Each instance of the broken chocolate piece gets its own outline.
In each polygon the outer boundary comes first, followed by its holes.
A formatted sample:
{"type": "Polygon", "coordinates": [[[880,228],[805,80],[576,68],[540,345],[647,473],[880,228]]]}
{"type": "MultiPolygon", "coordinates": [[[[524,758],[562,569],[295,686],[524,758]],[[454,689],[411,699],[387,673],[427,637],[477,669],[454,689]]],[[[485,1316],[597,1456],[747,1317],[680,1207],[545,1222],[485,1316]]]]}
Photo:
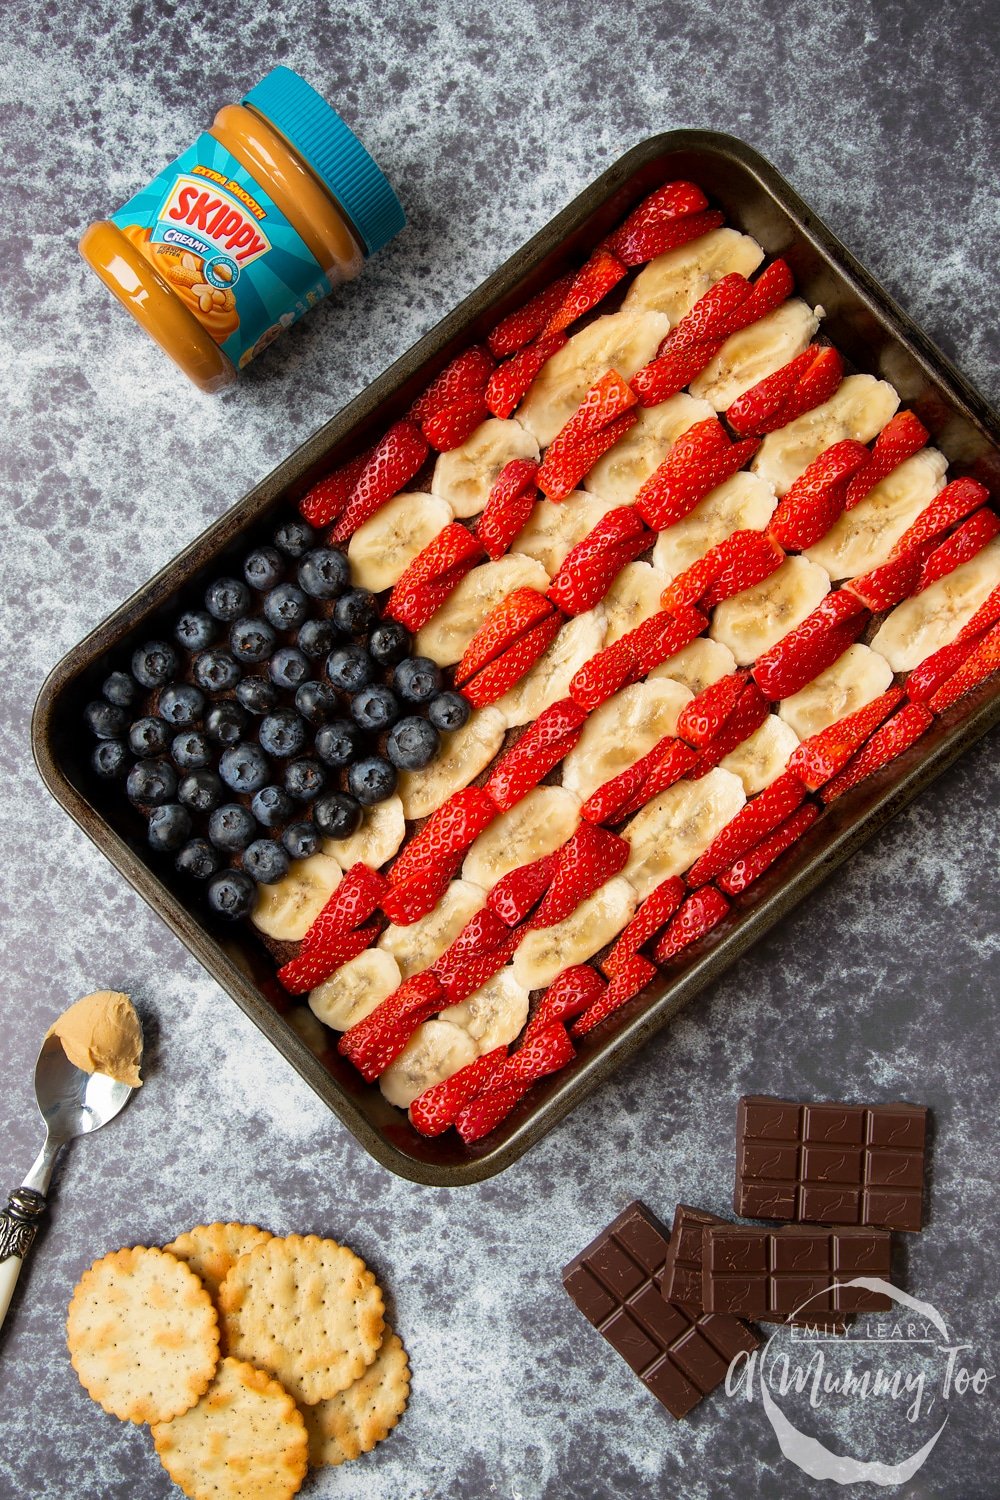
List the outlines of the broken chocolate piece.
{"type": "Polygon", "coordinates": [[[861,1275],[889,1280],[891,1269],[891,1235],[884,1231],[851,1227],[815,1229],[798,1225],[769,1230],[761,1227],[710,1224],[703,1227],[702,1294],[705,1312],[723,1313],[768,1322],[817,1324],[862,1311],[884,1311],[892,1306],[888,1294],[844,1284],[861,1275]]]}

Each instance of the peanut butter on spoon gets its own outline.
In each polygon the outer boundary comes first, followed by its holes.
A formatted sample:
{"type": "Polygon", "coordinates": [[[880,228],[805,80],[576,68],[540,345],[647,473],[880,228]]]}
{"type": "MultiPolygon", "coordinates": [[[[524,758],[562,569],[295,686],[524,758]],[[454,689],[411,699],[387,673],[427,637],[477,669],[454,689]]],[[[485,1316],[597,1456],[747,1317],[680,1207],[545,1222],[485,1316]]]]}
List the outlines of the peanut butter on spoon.
{"type": "Polygon", "coordinates": [[[71,1064],[89,1073],[101,1073],[133,1087],[142,1086],[139,1071],[143,1041],[140,1021],[128,996],[121,992],[101,991],[83,997],[66,1010],[49,1029],[48,1035],[57,1036],[71,1064]]]}

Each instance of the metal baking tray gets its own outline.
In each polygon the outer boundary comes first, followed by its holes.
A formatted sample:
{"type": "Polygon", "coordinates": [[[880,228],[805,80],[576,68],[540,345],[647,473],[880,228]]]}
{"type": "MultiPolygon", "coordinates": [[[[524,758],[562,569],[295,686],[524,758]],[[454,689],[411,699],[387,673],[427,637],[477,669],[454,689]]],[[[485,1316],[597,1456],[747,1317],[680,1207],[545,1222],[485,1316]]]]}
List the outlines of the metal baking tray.
{"type": "Polygon", "coordinates": [[[766,161],[741,141],[712,131],[678,130],[652,137],[629,151],[400,359],[119,608],[59,663],[42,687],[33,715],[32,748],[41,775],[53,795],[374,1157],[393,1172],[428,1185],[455,1186],[480,1181],[508,1167],[959,755],[1000,719],[1000,689],[994,681],[961,700],[905,755],[826,811],[801,842],[740,900],[727,920],[635,1000],[581,1041],[576,1059],[566,1070],[534,1086],[516,1111],[484,1141],[466,1148],[453,1131],[432,1141],[422,1137],[335,1050],[336,1034],[322,1052],[312,1050],[290,1017],[305,1003],[289,1000],[275,980],[275,963],[246,927],[235,932],[186,906],[180,877],[151,869],[131,811],[117,792],[104,797],[86,767],[90,739],[81,732],[81,709],[98,687],[103,659],[148,638],[171,609],[195,596],[231,553],[256,540],[277,508],[296,502],[315,480],[369,442],[402,413],[439,368],[538,288],[576,263],[645,195],[672,177],[694,179],[725,212],[728,222],[754,235],[769,253],[787,257],[801,295],[827,309],[823,329],[855,368],[885,376],[918,413],[958,474],[973,474],[1000,494],[1000,418],[766,161]]]}

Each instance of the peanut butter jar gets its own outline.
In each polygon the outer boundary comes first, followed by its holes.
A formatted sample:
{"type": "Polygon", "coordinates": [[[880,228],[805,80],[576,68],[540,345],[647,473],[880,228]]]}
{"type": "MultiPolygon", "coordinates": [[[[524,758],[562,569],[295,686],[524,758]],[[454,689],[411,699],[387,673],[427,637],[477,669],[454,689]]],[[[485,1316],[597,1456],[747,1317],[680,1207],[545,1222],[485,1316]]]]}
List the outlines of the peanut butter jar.
{"type": "Polygon", "coordinates": [[[202,391],[218,392],[234,382],[239,371],[338,283],[358,275],[365,260],[405,227],[403,210],[387,178],[335,110],[298,74],[282,65],[274,69],[237,104],[225,104],[208,130],[110,218],[90,225],[79,242],[81,255],[142,327],[202,391]]]}

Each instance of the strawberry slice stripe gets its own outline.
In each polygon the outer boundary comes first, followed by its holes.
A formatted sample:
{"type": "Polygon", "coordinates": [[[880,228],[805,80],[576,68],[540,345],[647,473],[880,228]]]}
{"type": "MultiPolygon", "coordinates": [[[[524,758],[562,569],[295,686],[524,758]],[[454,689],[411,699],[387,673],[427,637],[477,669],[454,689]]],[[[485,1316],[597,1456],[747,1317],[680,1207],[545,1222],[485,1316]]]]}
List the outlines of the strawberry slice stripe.
{"type": "Polygon", "coordinates": [[[430,446],[438,452],[445,452],[460,446],[490,414],[483,394],[472,394],[460,397],[448,406],[428,417],[421,424],[421,431],[430,446]]]}
{"type": "Polygon", "coordinates": [[[705,886],[694,893],[682,904],[655,950],[655,957],[658,963],[665,964],[714,928],[729,911],[729,903],[724,895],[713,886],[705,886]]]}
{"type": "Polygon", "coordinates": [[[1000,667],[1000,625],[996,625],[981,640],[959,668],[932,696],[928,706],[933,713],[941,713],[965,694],[977,686],[1000,667]]]}
{"type": "Polygon", "coordinates": [[[543,329],[545,336],[563,331],[580,317],[598,304],[627,273],[627,267],[606,248],[599,247],[576,275],[565,296],[543,329]]]}
{"type": "Polygon", "coordinates": [[[469,1102],[458,1115],[455,1126],[464,1143],[470,1145],[493,1131],[513,1110],[530,1088],[529,1083],[517,1083],[498,1090],[493,1090],[469,1102]]]}
{"type": "Polygon", "coordinates": [[[344,933],[358,927],[372,915],[378,907],[387,889],[387,882],[379,873],[359,861],[346,871],[304,937],[302,951],[307,952],[335,944],[344,933]]]}
{"type": "Polygon", "coordinates": [[[537,479],[538,486],[550,500],[557,502],[566,498],[603,455],[619,441],[638,419],[635,409],[630,409],[604,427],[587,433],[571,446],[567,446],[554,453],[551,446],[546,452],[537,479]]]}
{"type": "Polygon", "coordinates": [[[610,237],[609,248],[618,255],[632,236],[660,225],[699,214],[708,208],[708,200],[700,187],[686,180],[676,180],[665,184],[643,199],[610,237]]]}
{"type": "Polygon", "coordinates": [[[551,317],[562,304],[574,280],[575,273],[569,272],[537,293],[525,304],[503,318],[488,335],[488,343],[493,354],[500,358],[514,355],[538,337],[551,317]]]}
{"type": "Polygon", "coordinates": [[[309,524],[317,528],[327,525],[339,517],[348,504],[354,489],[374,450],[370,447],[314,485],[303,498],[299,505],[300,513],[309,524]]]}
{"type": "Polygon", "coordinates": [[[602,599],[623,567],[652,545],[653,538],[636,510],[627,504],[609,511],[567,554],[548,588],[548,597],[568,615],[575,616],[586,612],[602,599]]]}
{"type": "Polygon", "coordinates": [[[903,462],[925,446],[930,434],[913,412],[903,411],[895,414],[877,436],[866,465],[853,476],[849,483],[845,500],[845,510],[853,509],[883,479],[903,462]]]}
{"type": "Polygon", "coordinates": [[[338,1051],[352,1062],[367,1082],[373,1082],[402,1051],[416,1027],[436,1013],[446,1003],[442,986],[432,971],[425,971],[407,979],[373,1011],[343,1034],[338,1044],[338,1051]]]}
{"type": "Polygon", "coordinates": [[[451,1126],[468,1103],[487,1088],[507,1053],[507,1046],[500,1046],[469,1063],[446,1079],[429,1087],[412,1102],[409,1109],[409,1118],[414,1127],[424,1136],[433,1137],[441,1134],[451,1126]]]}
{"type": "Polygon", "coordinates": [[[563,970],[546,990],[525,1032],[525,1042],[529,1041],[556,1023],[565,1023],[583,1013],[603,995],[607,986],[595,969],[585,963],[563,970]]]}
{"type": "Polygon", "coordinates": [[[464,850],[459,849],[449,857],[439,855],[434,863],[418,870],[405,879],[395,882],[383,897],[381,905],[383,913],[391,924],[399,926],[411,925],[433,910],[455,876],[462,861],[464,850]]]}
{"type": "Polygon", "coordinates": [[[903,689],[892,687],[871,702],[804,740],[792,751],[787,763],[787,770],[795,774],[808,789],[815,791],[843,769],[851,757],[887,717],[904,699],[903,689]]]}
{"type": "Polygon", "coordinates": [[[675,612],[689,606],[700,606],[706,610],[763,580],[780,567],[785,558],[783,550],[763,532],[743,530],[733,533],[711,549],[670,583],[661,594],[661,605],[665,611],[675,612]]]}
{"type": "Polygon", "coordinates": [[[773,865],[807,830],[818,818],[821,809],[813,803],[806,802],[773,832],[734,863],[728,871],[718,877],[716,885],[731,897],[741,894],[773,865]]]}
{"type": "Polygon", "coordinates": [[[507,811],[526,795],[576,744],[587,716],[586,712],[568,697],[549,706],[502,757],[483,788],[501,813],[507,811]]]}
{"type": "Polygon", "coordinates": [[[508,927],[516,927],[529,916],[551,885],[556,871],[556,856],[551,854],[508,872],[492,889],[487,896],[487,905],[508,927]]]}
{"type": "Polygon", "coordinates": [[[495,702],[517,683],[544,654],[562,628],[564,616],[554,609],[549,615],[518,638],[515,643],[463,685],[460,690],[473,706],[479,708],[495,702]]]}
{"type": "Polygon", "coordinates": [[[633,504],[652,530],[663,530],[683,518],[712,490],[745,465],[757,450],[759,443],[755,438],[733,443],[716,417],[711,417],[695,424],[677,439],[666,458],[641,487],[633,504]]]}
{"type": "Polygon", "coordinates": [[[934,550],[923,564],[916,592],[921,592],[932,584],[972,558],[1000,533],[1000,519],[989,507],[984,507],[971,515],[934,550]]]}
{"type": "Polygon", "coordinates": [[[279,969],[277,978],[289,994],[305,993],[325,981],[347,962],[369,947],[379,935],[379,929],[374,926],[361,927],[343,932],[334,940],[302,952],[279,969]]]}
{"type": "Polygon", "coordinates": [[[585,393],[577,409],[552,440],[548,452],[555,450],[557,455],[563,448],[572,447],[586,436],[605,427],[636,404],[636,398],[627,381],[612,368],[603,374],[585,393]]]}
{"type": "Polygon", "coordinates": [[[481,398],[495,366],[495,360],[488,351],[480,346],[472,346],[448,364],[413,404],[407,414],[408,419],[418,425],[451,407],[456,401],[476,395],[481,398]]]}
{"type": "Polygon", "coordinates": [[[721,342],[691,345],[675,349],[668,348],[636,373],[630,382],[641,406],[647,408],[660,404],[671,396],[680,392],[705,369],[723,346],[721,342]]]}
{"type": "Polygon", "coordinates": [[[650,223],[614,238],[615,249],[624,266],[631,268],[649,261],[666,252],[698,238],[723,225],[724,217],[720,211],[710,209],[700,213],[669,221],[664,219],[650,223]]]}
{"type": "Polygon", "coordinates": [[[684,879],[675,876],[667,878],[657,886],[640,906],[602,963],[602,968],[610,976],[634,958],[643,946],[659,932],[673,916],[686,894],[684,879]]]}
{"type": "Polygon", "coordinates": [[[703,776],[746,739],[764,722],[769,712],[769,702],[752,679],[747,683],[736,707],[713,739],[703,748],[696,762],[687,773],[690,779],[697,780],[703,776]]]}
{"type": "Polygon", "coordinates": [[[571,915],[585,899],[623,868],[631,852],[628,842],[605,829],[589,822],[583,822],[555,854],[555,871],[551,885],[537,911],[527,924],[529,929],[542,928],[556,924],[571,915]]]}
{"type": "Polygon", "coordinates": [[[798,626],[757,659],[752,669],[753,677],[764,694],[773,701],[778,701],[797,692],[835,662],[862,633],[870,618],[868,611],[854,592],[843,589],[828,594],[816,609],[798,626]]]}
{"type": "Polygon", "coordinates": [[[970,478],[960,478],[950,482],[930,502],[911,525],[895,543],[891,557],[896,558],[911,551],[926,542],[936,542],[956,524],[989,500],[989,492],[982,484],[970,478]]]}
{"type": "Polygon", "coordinates": [[[509,418],[526,395],[536,377],[550,358],[567,343],[567,334],[559,332],[544,337],[524,348],[511,359],[500,366],[491,376],[486,388],[485,399],[491,414],[502,419],[509,418]]]}
{"type": "Polygon", "coordinates": [[[491,560],[496,560],[506,553],[511,543],[529,519],[538,495],[536,480],[539,464],[530,459],[516,459],[509,462],[501,471],[491,490],[487,503],[479,517],[476,526],[477,539],[491,560]]]}
{"type": "Polygon", "coordinates": [[[619,966],[614,973],[606,990],[574,1024],[571,1029],[574,1037],[585,1035],[638,994],[658,975],[655,965],[641,955],[636,954],[619,966]]]}
{"type": "Polygon", "coordinates": [[[869,450],[862,444],[848,438],[833,445],[818,456],[793,483],[779,503],[769,522],[768,534],[785,549],[803,551],[820,541],[844,510],[848,481],[870,461],[869,450]]]}
{"type": "Polygon", "coordinates": [[[456,686],[460,686],[501,655],[536,625],[553,614],[553,605],[545,595],[531,587],[514,588],[488,614],[469,642],[455,670],[454,677],[456,686]]]}
{"type": "Polygon", "coordinates": [[[655,752],[651,752],[650,761],[641,786],[619,813],[619,817],[629,817],[654,797],[674,784],[697,765],[699,758],[695,750],[681,741],[674,739],[670,743],[662,742],[655,752]]]}
{"type": "Polygon", "coordinates": [[[677,738],[667,734],[647,754],[597,788],[586,800],[581,809],[581,816],[590,823],[616,823],[629,816],[653,796],[678,780],[698,759],[697,752],[677,738]]]}
{"type": "Polygon", "coordinates": [[[820,794],[824,803],[829,804],[888,764],[916,741],[933,722],[933,713],[922,704],[907,703],[882,725],[855,756],[850,760],[842,772],[822,788],[820,794]]]}
{"type": "Polygon", "coordinates": [[[394,424],[376,446],[357,480],[346,508],[330,533],[330,540],[336,544],[348,541],[356,529],[388,502],[419,470],[428,455],[428,443],[416,426],[404,420],[394,424]]]}
{"type": "Polygon", "coordinates": [[[725,870],[775,829],[801,805],[806,795],[806,788],[793,771],[786,771],[748,802],[720,832],[710,846],[693,865],[687,875],[687,884],[693,888],[703,885],[725,870]]]}
{"type": "Polygon", "coordinates": [[[726,411],[726,419],[739,436],[761,437],[784,426],[832,397],[843,378],[843,360],[836,350],[814,344],[776,372],[767,376],[738,398],[726,411]]]}
{"type": "Polygon", "coordinates": [[[704,748],[719,732],[735,708],[748,680],[748,672],[743,668],[727,675],[709,685],[682,708],[677,720],[676,734],[698,749],[704,748]]]}
{"type": "Polygon", "coordinates": [[[415,632],[432,617],[466,575],[484,557],[484,549],[478,538],[457,522],[449,522],[421,551],[409,564],[392,589],[383,613],[415,632]]]}
{"type": "Polygon", "coordinates": [[[840,592],[849,592],[859,598],[873,611],[877,612],[891,607],[917,591],[924,565],[934,546],[933,540],[927,540],[889,559],[886,563],[845,583],[840,592]]]}
{"type": "Polygon", "coordinates": [[[936,692],[958,669],[973,652],[986,632],[986,629],[966,637],[965,630],[953,641],[928,657],[909,673],[905,686],[907,695],[913,702],[928,702],[936,692]]]}
{"type": "Polygon", "coordinates": [[[472,786],[456,790],[428,819],[418,834],[408,842],[391,867],[389,878],[391,885],[395,887],[424,871],[435,868],[455,854],[467,849],[496,816],[496,806],[484,789],[472,786]]]}

